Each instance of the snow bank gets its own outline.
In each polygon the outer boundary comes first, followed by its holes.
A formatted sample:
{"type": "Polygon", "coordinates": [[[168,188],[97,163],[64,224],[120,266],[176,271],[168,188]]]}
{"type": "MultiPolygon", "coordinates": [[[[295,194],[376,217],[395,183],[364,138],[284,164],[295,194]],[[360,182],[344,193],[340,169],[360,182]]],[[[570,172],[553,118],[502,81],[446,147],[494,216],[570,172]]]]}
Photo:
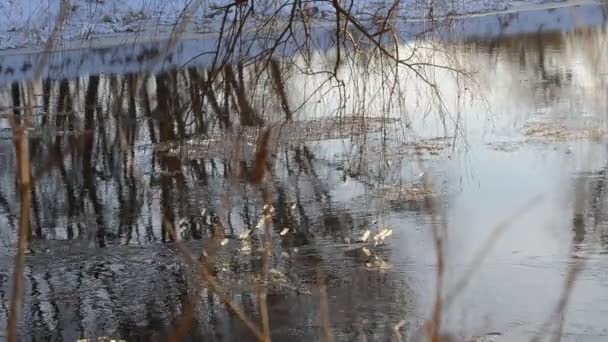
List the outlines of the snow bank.
{"type": "MultiPolygon", "coordinates": [[[[169,30],[171,25],[176,22],[190,1],[186,0],[71,0],[71,13],[63,35],[64,39],[84,38],[111,33],[144,31],[148,33],[158,30],[169,30]]],[[[53,28],[59,13],[61,0],[0,0],[0,49],[16,48],[31,45],[39,45],[45,42],[53,28]]],[[[477,13],[507,9],[514,4],[514,0],[401,0],[398,9],[400,16],[406,18],[422,18],[477,13]]],[[[221,17],[214,9],[234,2],[229,0],[203,1],[203,7],[197,11],[192,30],[198,32],[214,27],[221,17]]],[[[394,0],[347,0],[341,2],[344,8],[350,8],[350,1],[354,1],[352,8],[354,14],[362,17],[381,14],[393,5],[394,0]]],[[[278,10],[286,15],[291,9],[294,0],[248,0],[254,2],[256,14],[259,18],[278,10]]],[[[315,9],[319,16],[331,16],[334,11],[330,0],[305,0],[303,5],[315,9]]]]}
{"type": "MultiPolygon", "coordinates": [[[[140,30],[143,25],[153,23],[157,25],[171,25],[175,22],[187,4],[187,0],[172,0],[168,1],[154,0],[71,0],[70,5],[70,15],[64,30],[64,38],[86,38],[90,35],[123,32],[134,32],[140,30]]],[[[44,43],[53,29],[60,11],[61,0],[0,0],[0,49],[20,47],[44,43]]]]}
{"type": "MultiPolygon", "coordinates": [[[[213,63],[217,45],[217,35],[189,33],[179,42],[168,58],[161,63],[151,63],[166,47],[166,42],[158,35],[146,41],[133,34],[129,35],[119,34],[120,40],[110,35],[103,35],[105,40],[99,39],[89,41],[79,40],[67,41],[61,48],[50,55],[47,61],[48,69],[45,76],[53,79],[62,78],[71,78],[83,75],[105,73],[157,72],[164,69],[187,65],[199,67],[208,67],[213,63]],[[153,70],[148,70],[149,65],[157,65],[153,70]]],[[[589,2],[580,6],[539,6],[522,10],[471,16],[462,16],[449,21],[449,25],[438,25],[433,31],[433,35],[446,40],[469,40],[502,37],[544,31],[568,31],[584,26],[599,26],[606,25],[605,4],[589,2]]],[[[0,85],[15,81],[33,79],[33,66],[38,64],[41,53],[40,48],[23,48],[0,52],[0,85]]],[[[255,31],[244,30],[239,48],[233,51],[230,44],[222,44],[218,60],[227,62],[253,56],[269,49],[274,44],[274,40],[258,39],[255,31]]],[[[328,20],[325,25],[316,25],[308,32],[311,43],[317,53],[331,51],[335,46],[334,25],[328,20]]],[[[423,20],[399,20],[396,30],[402,40],[409,40],[428,30],[429,21],[423,20]]],[[[298,54],[305,30],[293,30],[297,38],[286,41],[279,49],[275,50],[275,56],[289,57],[298,54]]]]}

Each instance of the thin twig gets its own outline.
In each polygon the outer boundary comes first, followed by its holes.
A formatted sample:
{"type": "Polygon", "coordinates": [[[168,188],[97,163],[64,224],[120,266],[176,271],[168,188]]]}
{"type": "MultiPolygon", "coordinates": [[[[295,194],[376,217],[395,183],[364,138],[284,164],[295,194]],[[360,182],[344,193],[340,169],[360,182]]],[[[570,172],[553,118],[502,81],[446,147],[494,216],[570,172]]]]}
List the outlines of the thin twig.
{"type": "Polygon", "coordinates": [[[257,326],[249,319],[238,305],[233,302],[223,290],[221,286],[209,270],[207,265],[203,262],[199,261],[176,237],[175,231],[173,223],[163,217],[163,221],[167,227],[175,242],[174,242],[179,251],[185,256],[187,262],[196,268],[203,281],[207,283],[210,290],[218,295],[218,296],[228,307],[245,325],[254,335],[258,341],[264,341],[264,336],[257,326]]]}

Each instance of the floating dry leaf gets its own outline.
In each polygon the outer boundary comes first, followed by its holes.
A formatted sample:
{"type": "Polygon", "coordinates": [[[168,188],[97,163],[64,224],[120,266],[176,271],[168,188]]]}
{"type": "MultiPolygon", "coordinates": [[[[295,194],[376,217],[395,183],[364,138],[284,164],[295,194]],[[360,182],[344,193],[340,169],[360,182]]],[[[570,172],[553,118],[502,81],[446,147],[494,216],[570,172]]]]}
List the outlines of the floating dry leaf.
{"type": "Polygon", "coordinates": [[[247,241],[243,241],[243,242],[240,249],[239,250],[243,253],[247,254],[251,252],[251,244],[247,241]]]}
{"type": "Polygon", "coordinates": [[[393,265],[379,257],[376,257],[373,261],[366,264],[368,268],[372,269],[383,270],[387,270],[392,268],[392,266],[393,265]]]}
{"type": "Polygon", "coordinates": [[[386,185],[378,190],[375,196],[378,196],[384,199],[394,201],[419,201],[427,199],[436,197],[438,195],[431,188],[427,188],[419,185],[420,184],[394,184],[392,185],[386,185]]]}
{"type": "Polygon", "coordinates": [[[406,322],[405,320],[402,320],[400,321],[392,327],[396,331],[398,331],[405,326],[406,322]]]}
{"type": "Polygon", "coordinates": [[[391,229],[386,229],[384,230],[383,239],[385,239],[391,236],[393,232],[393,230],[391,229]]]}
{"type": "Polygon", "coordinates": [[[264,225],[266,219],[265,216],[262,216],[256,225],[257,230],[258,229],[262,229],[264,225]]]}
{"type": "Polygon", "coordinates": [[[375,235],[373,239],[378,242],[378,241],[382,241],[384,240],[391,235],[392,235],[392,230],[390,229],[385,228],[377,234],[375,235]]]}
{"type": "Polygon", "coordinates": [[[493,332],[482,336],[477,336],[470,338],[465,341],[469,342],[493,342],[499,340],[502,335],[503,334],[497,332],[493,332]]]}
{"type": "Polygon", "coordinates": [[[246,230],[239,235],[239,239],[243,240],[248,238],[250,236],[251,232],[251,230],[246,230]]]}
{"type": "Polygon", "coordinates": [[[362,242],[366,242],[371,234],[371,231],[370,230],[366,230],[364,234],[362,236],[360,240],[362,242]]]}
{"type": "Polygon", "coordinates": [[[524,125],[524,135],[530,140],[541,140],[551,142],[580,139],[599,139],[605,137],[608,133],[605,128],[593,126],[589,124],[584,125],[581,127],[570,127],[561,123],[545,122],[541,121],[539,122],[529,122],[524,125]]]}
{"type": "Polygon", "coordinates": [[[269,271],[269,280],[275,284],[276,285],[282,285],[287,284],[289,280],[285,274],[277,270],[278,269],[271,268],[269,271]]]}

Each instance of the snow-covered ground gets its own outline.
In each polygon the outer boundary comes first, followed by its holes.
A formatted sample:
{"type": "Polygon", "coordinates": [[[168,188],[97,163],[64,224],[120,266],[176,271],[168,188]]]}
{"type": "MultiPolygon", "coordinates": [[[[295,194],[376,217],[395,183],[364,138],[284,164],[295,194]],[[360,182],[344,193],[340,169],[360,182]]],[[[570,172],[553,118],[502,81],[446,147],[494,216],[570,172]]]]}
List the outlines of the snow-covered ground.
{"type": "MultiPolygon", "coordinates": [[[[168,47],[165,40],[172,29],[171,16],[162,14],[172,7],[176,18],[180,7],[173,3],[168,7],[161,7],[158,1],[157,20],[138,32],[123,32],[118,20],[114,23],[106,23],[86,39],[64,39],[61,46],[48,57],[45,77],[56,78],[70,78],[88,74],[140,72],[153,72],[184,65],[206,67],[212,64],[217,54],[222,61],[251,57],[270,49],[275,41],[271,39],[260,39],[255,30],[243,30],[238,49],[232,49],[230,44],[222,44],[218,54],[217,34],[187,31],[171,52],[171,56],[159,63],[157,56],[168,47]]],[[[545,31],[569,31],[581,27],[607,25],[608,8],[603,2],[592,0],[581,0],[567,2],[538,4],[528,2],[512,3],[508,10],[503,10],[457,16],[446,25],[428,20],[400,20],[396,27],[400,40],[409,40],[424,32],[429,32],[429,25],[433,25],[432,35],[447,40],[468,40],[493,38],[545,31]]],[[[21,44],[30,46],[0,50],[0,85],[16,81],[32,79],[35,65],[40,62],[42,47],[32,44],[45,41],[23,39],[21,44]]],[[[329,52],[335,47],[334,24],[331,18],[319,19],[310,31],[294,29],[294,38],[284,42],[279,50],[275,50],[275,57],[288,57],[299,54],[300,42],[307,36],[318,53],[329,52]]],[[[84,20],[82,16],[73,15],[65,37],[79,37],[72,35],[77,26],[78,20],[84,20]]],[[[127,0],[131,3],[146,1],[149,9],[153,0],[127,0]]],[[[19,31],[3,33],[15,40],[19,31]]],[[[99,5],[101,9],[110,6],[107,2],[99,5]]],[[[286,24],[277,22],[277,30],[286,24]]],[[[124,11],[126,6],[115,5],[124,11]]],[[[212,11],[211,6],[201,10],[212,11]]],[[[0,19],[0,25],[7,24],[0,19]]],[[[207,32],[212,31],[212,27],[208,27],[207,32]]]]}
{"type": "MultiPolygon", "coordinates": [[[[63,39],[85,39],[102,35],[126,32],[142,32],[169,31],[172,25],[179,19],[187,5],[194,2],[187,0],[68,0],[70,7],[70,15],[63,33],[63,39]]],[[[60,9],[61,0],[0,0],[0,50],[37,45],[44,43],[55,25],[60,9]]],[[[354,1],[351,12],[360,17],[370,16],[385,11],[393,5],[394,1],[399,1],[398,11],[402,18],[416,18],[439,17],[447,15],[462,15],[507,10],[523,4],[554,2],[546,0],[518,1],[513,0],[348,0],[340,2],[344,8],[350,8],[350,1],[354,1]]],[[[191,30],[195,32],[213,31],[223,12],[217,8],[234,2],[230,0],[204,0],[196,13],[191,30]]],[[[275,13],[288,14],[291,10],[293,0],[248,0],[250,4],[254,1],[255,15],[251,20],[275,13]]],[[[330,0],[310,0],[303,2],[303,6],[317,10],[315,15],[319,17],[332,16],[333,8],[330,0]]]]}

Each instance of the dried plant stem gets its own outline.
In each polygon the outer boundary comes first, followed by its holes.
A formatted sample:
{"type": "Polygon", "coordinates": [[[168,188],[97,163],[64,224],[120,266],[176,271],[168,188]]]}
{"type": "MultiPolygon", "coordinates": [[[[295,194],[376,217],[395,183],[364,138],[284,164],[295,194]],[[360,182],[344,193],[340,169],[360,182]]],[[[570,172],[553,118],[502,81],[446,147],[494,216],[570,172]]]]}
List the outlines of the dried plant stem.
{"type": "MultiPolygon", "coordinates": [[[[204,288],[202,280],[196,284],[194,293],[191,297],[189,303],[187,303],[181,314],[181,318],[177,320],[178,324],[177,328],[174,334],[169,337],[169,341],[173,341],[177,342],[182,340],[187,335],[188,331],[191,327],[195,312],[199,307],[201,295],[204,288]]],[[[204,266],[208,269],[214,270],[216,266],[215,263],[217,253],[224,238],[224,228],[221,224],[213,223],[213,234],[208,245],[206,258],[204,255],[199,258],[199,263],[204,263],[204,266]]]]}
{"type": "Polygon", "coordinates": [[[437,276],[435,294],[435,301],[433,309],[432,319],[429,331],[429,333],[432,342],[441,342],[441,334],[440,336],[441,326],[443,301],[442,297],[443,297],[444,270],[445,266],[444,252],[443,248],[444,242],[443,238],[435,227],[434,232],[434,236],[437,260],[437,276]]]}
{"type": "Polygon", "coordinates": [[[20,199],[20,210],[19,225],[17,249],[14,260],[14,265],[12,283],[12,291],[8,321],[8,342],[13,342],[18,341],[18,335],[17,330],[23,302],[24,273],[25,263],[25,254],[28,247],[28,242],[30,234],[30,220],[31,198],[32,193],[31,188],[31,169],[29,151],[29,145],[28,130],[32,109],[31,98],[32,90],[29,86],[25,113],[22,122],[18,124],[13,118],[12,123],[14,135],[14,141],[16,157],[18,164],[18,179],[20,199]]]}
{"type": "Polygon", "coordinates": [[[49,63],[50,55],[58,44],[60,42],[64,26],[72,12],[71,8],[72,8],[70,0],[62,0],[61,5],[60,12],[52,32],[49,38],[46,43],[43,51],[39,58],[36,68],[34,71],[34,81],[40,80],[45,72],[47,67],[49,63]]]}
{"type": "MultiPolygon", "coordinates": [[[[443,293],[445,269],[445,241],[447,237],[447,223],[443,212],[432,198],[428,198],[425,202],[427,210],[434,217],[432,230],[437,262],[437,275],[435,293],[435,300],[432,313],[431,321],[427,322],[427,334],[432,342],[441,342],[442,338],[441,331],[443,304],[443,293]]],[[[432,189],[430,178],[426,175],[424,180],[426,189],[432,189]]]]}
{"type": "Polygon", "coordinates": [[[559,317],[559,321],[557,324],[557,328],[554,332],[552,340],[557,342],[560,341],[562,336],[567,306],[570,300],[577,279],[579,275],[583,270],[585,265],[584,261],[580,260],[575,262],[570,268],[566,278],[566,283],[560,299],[556,307],[555,312],[556,317],[559,317]]]}
{"type": "Polygon", "coordinates": [[[204,288],[204,283],[202,280],[197,282],[194,290],[194,294],[191,296],[183,309],[180,317],[177,321],[177,326],[174,333],[170,334],[168,337],[168,341],[172,342],[176,342],[181,341],[186,337],[194,319],[196,310],[198,309],[201,302],[200,298],[204,288]]]}
{"type": "Polygon", "coordinates": [[[269,261],[271,254],[271,242],[270,221],[273,219],[270,212],[272,207],[271,204],[266,204],[264,212],[264,248],[262,256],[262,273],[261,280],[258,285],[258,297],[260,308],[260,312],[264,337],[264,342],[271,342],[270,329],[270,325],[267,301],[267,292],[269,268],[269,261]]]}
{"type": "Polygon", "coordinates": [[[317,273],[320,301],[320,308],[321,322],[323,325],[323,330],[324,338],[326,342],[333,342],[334,340],[330,316],[329,304],[327,292],[327,288],[326,279],[324,275],[321,270],[318,270],[317,273]]]}
{"type": "Polygon", "coordinates": [[[530,342],[540,342],[543,334],[546,333],[553,324],[557,326],[554,332],[551,341],[560,341],[563,333],[563,326],[565,318],[565,312],[573,291],[577,278],[584,269],[585,265],[584,259],[579,259],[571,265],[566,276],[565,282],[560,299],[557,304],[551,315],[543,324],[539,330],[537,335],[532,338],[530,342]]]}
{"type": "Polygon", "coordinates": [[[176,238],[173,223],[165,217],[163,220],[169,232],[173,237],[177,248],[185,257],[187,262],[191,265],[196,267],[199,274],[204,282],[208,283],[208,289],[218,295],[220,299],[245,325],[259,341],[264,341],[264,336],[255,324],[249,319],[238,305],[234,303],[224,291],[219,283],[211,273],[205,262],[200,261],[176,238]]]}
{"type": "Polygon", "coordinates": [[[540,202],[540,196],[538,196],[533,198],[508,218],[497,225],[482,245],[481,249],[476,253],[465,273],[446,295],[444,302],[446,309],[452,304],[454,300],[466,287],[473,276],[485,259],[489,254],[496,243],[499,239],[507,230],[514,221],[527,213],[540,202]]]}
{"type": "MultiPolygon", "coordinates": [[[[32,83],[28,83],[25,110],[21,122],[17,122],[15,116],[11,120],[16,157],[18,165],[18,179],[20,199],[20,213],[17,249],[14,262],[12,290],[9,313],[7,323],[7,342],[18,342],[18,323],[21,313],[23,297],[25,257],[30,235],[30,212],[32,203],[32,190],[31,167],[29,151],[29,126],[33,108],[32,100],[33,90],[32,83]]],[[[63,0],[60,12],[51,36],[48,40],[34,72],[34,82],[39,81],[48,65],[49,55],[58,43],[65,23],[71,12],[70,0],[63,0]]]]}
{"type": "Polygon", "coordinates": [[[168,336],[168,341],[173,342],[178,342],[183,340],[187,335],[192,323],[195,313],[199,306],[200,298],[204,287],[202,281],[197,283],[194,293],[190,299],[190,301],[182,311],[181,317],[178,321],[178,325],[174,333],[168,336]]]}

